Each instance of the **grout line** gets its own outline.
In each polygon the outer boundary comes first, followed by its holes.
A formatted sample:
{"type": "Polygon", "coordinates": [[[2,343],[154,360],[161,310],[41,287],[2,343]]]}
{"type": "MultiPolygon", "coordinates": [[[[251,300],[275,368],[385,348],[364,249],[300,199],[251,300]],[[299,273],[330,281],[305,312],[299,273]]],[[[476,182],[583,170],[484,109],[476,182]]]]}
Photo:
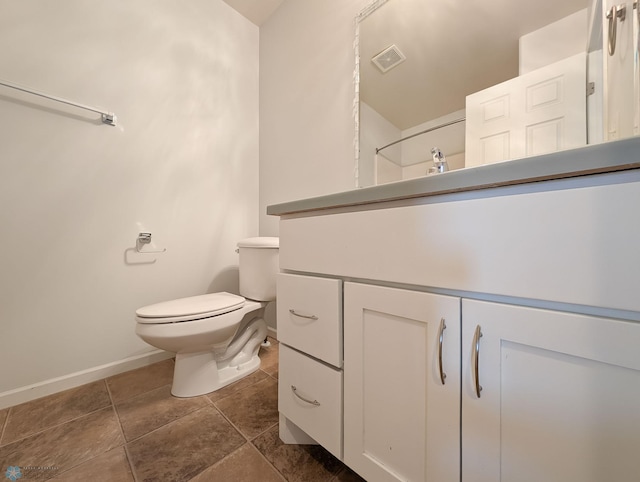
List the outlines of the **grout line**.
{"type": "Polygon", "coordinates": [[[119,413],[111,395],[111,393],[107,383],[107,388],[109,392],[109,396],[111,397],[112,405],[114,411],[116,416],[122,437],[123,443],[122,447],[123,447],[126,459],[133,478],[134,482],[138,482],[138,477],[129,452],[128,443],[122,424],[119,413]]]}
{"type": "Polygon", "coordinates": [[[119,399],[116,403],[112,396],[112,402],[114,406],[123,405],[121,404],[128,403],[137,398],[138,398],[149,395],[150,393],[163,389],[167,387],[172,387],[171,383],[154,388],[150,389],[146,391],[124,399],[120,400],[119,399]]]}
{"type": "Polygon", "coordinates": [[[257,438],[263,435],[267,432],[273,429],[274,427],[279,425],[279,422],[276,422],[275,424],[268,427],[268,428],[257,435],[250,440],[252,442],[257,438]]]}
{"type": "Polygon", "coordinates": [[[347,466],[341,460],[342,465],[343,465],[338,471],[335,476],[331,478],[329,482],[335,482],[339,481],[339,477],[348,470],[347,466]]]}
{"type": "MultiPolygon", "coordinates": [[[[242,392],[247,389],[261,382],[270,376],[265,372],[259,369],[251,374],[246,376],[249,377],[258,371],[264,372],[265,377],[250,384],[242,388],[232,392],[214,401],[210,399],[208,395],[216,392],[210,392],[204,395],[215,405],[220,402],[230,397],[242,392]]],[[[242,380],[246,380],[246,378],[242,378],[226,386],[221,388],[220,390],[224,390],[225,388],[230,387],[237,383],[241,382],[242,380]]]]}
{"type": "Polygon", "coordinates": [[[14,440],[2,446],[7,446],[14,443],[20,442],[53,429],[60,427],[68,423],[76,421],[102,410],[109,408],[110,406],[106,405],[97,409],[83,414],[68,420],[47,427],[39,431],[31,433],[28,435],[19,439],[14,440]]]}
{"type": "MultiPolygon", "coordinates": [[[[266,376],[214,402],[206,394],[201,396],[205,398],[204,406],[194,410],[130,441],[126,437],[118,409],[108,382],[106,378],[85,384],[84,386],[99,382],[103,383],[108,395],[109,403],[101,407],[56,424],[22,438],[11,443],[18,442],[71,422],[76,421],[95,413],[110,408],[116,419],[123,443],[97,455],[83,462],[88,462],[112,450],[122,447],[124,451],[130,471],[135,482],[139,482],[129,449],[130,444],[167,426],[203,409],[213,407],[242,437],[245,441],[238,449],[247,443],[269,464],[282,480],[287,480],[284,476],[253,443],[254,440],[274,428],[277,423],[256,435],[250,438],[218,408],[217,403],[241,392],[263,381],[271,379],[277,382],[278,378],[260,369],[266,376]]],[[[10,418],[13,414],[13,407],[8,407],[7,415],[0,429],[0,446],[8,426],[10,418]]],[[[117,402],[122,403],[167,386],[167,384],[117,402]]],[[[228,457],[236,451],[226,456],[214,465],[215,465],[228,457]]],[[[64,471],[70,470],[82,464],[78,464],[64,471]]]]}
{"type": "Polygon", "coordinates": [[[136,472],[133,465],[131,456],[129,452],[128,442],[123,445],[125,456],[129,465],[134,482],[138,482],[139,480],[136,472]]]}
{"type": "MultiPolygon", "coordinates": [[[[95,455],[92,457],[74,465],[71,465],[61,472],[57,473],[56,476],[57,477],[77,468],[78,467],[90,462],[91,461],[106,454],[107,453],[120,447],[124,447],[124,442],[122,445],[118,445],[110,448],[100,453],[95,455]]],[[[112,404],[111,408],[113,413],[115,412],[115,408],[112,404]]],[[[114,413],[115,417],[118,422],[118,418],[116,413],[114,413]]],[[[105,410],[109,407],[105,407],[100,410],[105,410]]],[[[91,413],[96,413],[97,411],[89,412],[91,413]]]]}
{"type": "MultiPolygon", "coordinates": [[[[150,392],[167,386],[168,385],[172,385],[172,380],[170,383],[165,383],[165,384],[150,388],[140,393],[133,395],[128,396],[115,402],[112,395],[110,389],[109,392],[111,397],[114,404],[121,403],[140,396],[146,394],[150,392]]],[[[153,364],[131,370],[115,375],[103,379],[109,389],[108,380],[128,374],[132,372],[148,368],[152,366],[170,361],[173,366],[175,366],[175,362],[172,357],[153,364]]],[[[173,373],[173,367],[171,372],[173,373]]],[[[173,381],[173,374],[172,375],[172,379],[173,381]]]]}
{"type": "MultiPolygon", "coordinates": [[[[31,433],[28,435],[19,439],[14,440],[4,445],[9,445],[14,443],[23,441],[32,437],[43,433],[55,428],[57,428],[71,422],[77,421],[90,415],[100,411],[108,408],[113,405],[109,404],[110,405],[105,405],[91,411],[82,414],[59,423],[54,424],[36,432],[31,433]]],[[[8,424],[8,416],[5,425],[5,429],[8,424]]],[[[96,383],[95,381],[90,383],[96,383]]],[[[4,429],[3,431],[3,437],[4,435],[4,429]]]]}
{"type": "Polygon", "coordinates": [[[120,417],[119,412],[115,403],[114,403],[110,388],[109,387],[105,379],[105,384],[107,387],[107,391],[109,395],[109,397],[111,401],[111,405],[116,417],[122,438],[123,442],[123,445],[126,445],[127,441],[122,424],[120,417]]]}
{"type": "Polygon", "coordinates": [[[207,408],[212,408],[208,406],[203,406],[185,414],[162,425],[157,427],[152,430],[141,435],[131,440],[126,440],[125,438],[126,445],[131,444],[138,441],[143,438],[167,426],[179,421],[188,416],[190,416],[198,412],[207,408]]]}
{"type": "Polygon", "coordinates": [[[287,481],[286,477],[280,472],[277,468],[253,443],[254,442],[249,442],[249,444],[253,450],[255,450],[264,461],[266,461],[269,466],[273,468],[273,469],[276,473],[283,481],[287,481]]]}
{"type": "MultiPolygon", "coordinates": [[[[261,435],[267,431],[273,428],[277,423],[271,426],[257,435],[251,438],[242,431],[214,402],[214,406],[216,409],[223,417],[226,420],[245,438],[247,442],[250,442],[257,437],[261,435]]],[[[245,390],[257,384],[267,380],[267,378],[265,378],[234,393],[235,394],[240,393],[245,390]]],[[[224,397],[226,398],[220,400],[220,401],[225,399],[228,397],[224,397]]]]}
{"type": "Polygon", "coordinates": [[[3,446],[2,441],[7,426],[9,421],[9,418],[13,409],[13,407],[9,407],[7,410],[7,414],[4,422],[2,427],[0,431],[0,447],[3,446]]]}
{"type": "Polygon", "coordinates": [[[234,424],[214,403],[214,407],[219,414],[245,439],[246,442],[250,442],[249,438],[239,429],[239,427],[234,424]]]}

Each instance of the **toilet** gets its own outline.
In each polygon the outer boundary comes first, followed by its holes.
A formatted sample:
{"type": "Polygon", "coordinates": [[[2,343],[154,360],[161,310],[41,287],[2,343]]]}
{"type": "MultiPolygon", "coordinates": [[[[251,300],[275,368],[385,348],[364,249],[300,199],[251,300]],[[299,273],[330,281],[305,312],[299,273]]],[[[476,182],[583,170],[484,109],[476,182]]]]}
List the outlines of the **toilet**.
{"type": "Polygon", "coordinates": [[[157,348],[176,353],[173,383],[171,393],[177,397],[192,397],[215,391],[257,370],[260,366],[258,352],[267,335],[267,326],[263,318],[265,306],[276,298],[276,275],[279,269],[278,260],[279,239],[271,237],[256,237],[238,241],[240,296],[225,292],[207,294],[158,303],[136,309],[136,333],[143,341],[157,348]]]}

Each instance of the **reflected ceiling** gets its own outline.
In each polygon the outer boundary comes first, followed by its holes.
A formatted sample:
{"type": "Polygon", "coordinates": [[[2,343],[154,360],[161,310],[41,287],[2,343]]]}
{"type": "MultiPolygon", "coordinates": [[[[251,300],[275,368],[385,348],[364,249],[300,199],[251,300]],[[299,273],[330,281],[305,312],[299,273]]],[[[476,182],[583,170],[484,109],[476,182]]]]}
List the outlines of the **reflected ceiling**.
{"type": "Polygon", "coordinates": [[[360,26],[360,98],[401,130],[414,126],[464,108],[465,96],[518,75],[518,38],[586,7],[587,0],[390,0],[362,22],[360,26]],[[397,45],[407,58],[396,67],[383,74],[371,63],[371,58],[392,44],[397,45]]]}

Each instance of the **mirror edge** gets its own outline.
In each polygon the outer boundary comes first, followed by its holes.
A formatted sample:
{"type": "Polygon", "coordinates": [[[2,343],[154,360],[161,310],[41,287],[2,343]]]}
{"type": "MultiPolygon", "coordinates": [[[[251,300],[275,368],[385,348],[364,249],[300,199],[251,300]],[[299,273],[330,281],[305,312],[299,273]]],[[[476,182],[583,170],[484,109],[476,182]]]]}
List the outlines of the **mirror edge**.
{"type": "Polygon", "coordinates": [[[360,22],[390,0],[375,0],[359,12],[355,19],[355,36],[353,45],[355,58],[355,64],[353,76],[354,90],[354,95],[353,114],[355,126],[354,149],[355,160],[354,171],[355,188],[362,188],[360,176],[360,94],[359,90],[360,84],[360,22]]]}

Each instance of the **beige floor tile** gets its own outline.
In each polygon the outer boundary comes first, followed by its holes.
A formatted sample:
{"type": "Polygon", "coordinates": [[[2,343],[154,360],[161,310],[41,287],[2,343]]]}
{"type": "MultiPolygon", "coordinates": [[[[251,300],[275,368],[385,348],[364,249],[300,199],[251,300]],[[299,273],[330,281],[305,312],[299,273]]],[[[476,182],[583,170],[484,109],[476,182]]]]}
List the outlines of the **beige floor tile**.
{"type": "Polygon", "coordinates": [[[216,407],[249,439],[253,438],[278,423],[277,382],[271,378],[267,378],[217,402],[216,407]]]}
{"type": "MultiPolygon", "coordinates": [[[[27,467],[50,467],[45,478],[50,478],[114,448],[124,443],[117,417],[112,407],[108,407],[85,416],[52,428],[16,442],[0,447],[0,467],[14,466],[27,467]]],[[[29,478],[43,478],[43,470],[24,470],[22,480],[29,480],[29,478]]]]}
{"type": "Polygon", "coordinates": [[[4,445],[21,439],[89,413],[112,405],[104,381],[98,381],[18,405],[11,408],[7,420],[5,429],[0,444],[4,445]]]}
{"type": "Polygon", "coordinates": [[[45,469],[24,469],[20,480],[49,480],[76,482],[214,481],[247,482],[364,482],[361,478],[320,446],[283,445],[278,436],[277,386],[279,342],[270,337],[271,347],[260,347],[261,369],[221,390],[200,397],[177,398],[170,395],[174,364],[173,360],[167,360],[67,391],[0,411],[0,434],[4,430],[4,440],[0,439],[0,467],[49,467],[45,469]]]}
{"type": "Polygon", "coordinates": [[[128,444],[128,450],[137,481],[183,482],[188,480],[222,459],[245,443],[245,438],[235,430],[213,406],[209,406],[185,416],[128,444]]]}
{"type": "Polygon", "coordinates": [[[219,462],[204,471],[189,482],[197,482],[224,481],[235,482],[281,482],[285,480],[259,453],[255,447],[249,443],[247,443],[219,462]]]}
{"type": "Polygon", "coordinates": [[[277,426],[258,437],[252,442],[274,467],[290,482],[326,482],[338,475],[343,468],[343,464],[321,446],[315,445],[286,445],[279,438],[278,428],[277,426]]]}
{"type": "Polygon", "coordinates": [[[180,398],[172,396],[170,392],[172,386],[168,385],[135,397],[116,403],[116,408],[126,439],[131,441],[156,429],[201,408],[211,405],[204,397],[180,398]]]}
{"type": "Polygon", "coordinates": [[[107,384],[114,402],[121,401],[161,387],[167,385],[171,385],[173,380],[174,361],[171,358],[154,364],[107,378],[107,384]]]}
{"type": "Polygon", "coordinates": [[[53,478],[53,480],[60,482],[134,482],[133,476],[125,451],[123,447],[119,447],[112,450],[90,460],[76,467],[53,478]]]}

